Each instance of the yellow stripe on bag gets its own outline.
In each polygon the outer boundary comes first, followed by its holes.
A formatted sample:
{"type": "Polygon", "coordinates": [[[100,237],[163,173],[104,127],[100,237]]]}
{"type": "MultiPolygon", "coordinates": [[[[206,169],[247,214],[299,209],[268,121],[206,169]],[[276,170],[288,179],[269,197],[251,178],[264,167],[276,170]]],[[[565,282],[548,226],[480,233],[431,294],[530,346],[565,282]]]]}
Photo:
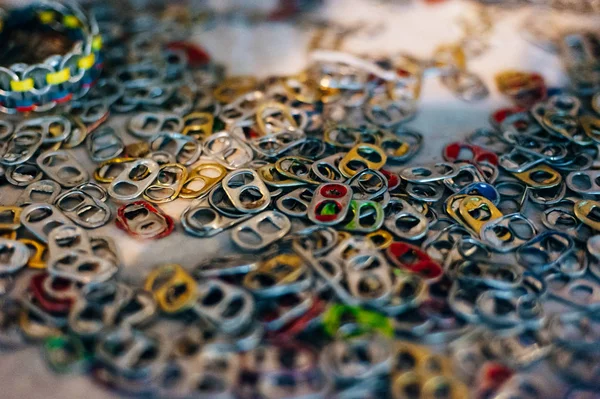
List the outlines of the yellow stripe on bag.
{"type": "Polygon", "coordinates": [[[14,80],[10,82],[10,86],[13,91],[20,92],[26,92],[34,88],[34,81],[31,77],[22,81],[18,81],[14,80]]]}
{"type": "Polygon", "coordinates": [[[98,36],[94,37],[92,41],[92,49],[95,51],[97,51],[101,49],[103,44],[102,38],[99,34],[98,36]]]}
{"type": "Polygon", "coordinates": [[[95,54],[92,53],[87,56],[83,57],[80,58],[78,62],[78,67],[82,69],[87,70],[93,67],[95,62],[95,54]]]}
{"type": "Polygon", "coordinates": [[[40,11],[38,14],[38,16],[41,22],[45,24],[47,24],[51,22],[55,19],[55,15],[54,11],[40,11]]]}
{"type": "Polygon", "coordinates": [[[65,82],[69,80],[71,76],[69,68],[65,68],[61,70],[56,72],[47,74],[46,79],[47,83],[53,85],[57,85],[65,82]]]}
{"type": "Polygon", "coordinates": [[[81,26],[81,22],[76,16],[72,15],[65,15],[63,18],[63,24],[68,28],[76,28],[80,26],[81,26]]]}

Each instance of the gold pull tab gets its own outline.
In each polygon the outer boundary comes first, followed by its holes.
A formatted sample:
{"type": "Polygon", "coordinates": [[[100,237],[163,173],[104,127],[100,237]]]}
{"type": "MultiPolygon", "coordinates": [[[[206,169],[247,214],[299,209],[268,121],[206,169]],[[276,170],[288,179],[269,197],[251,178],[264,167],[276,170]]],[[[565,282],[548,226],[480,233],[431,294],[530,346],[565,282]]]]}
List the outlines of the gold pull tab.
{"type": "Polygon", "coordinates": [[[514,176],[532,188],[550,188],[559,185],[562,181],[562,177],[557,171],[546,165],[539,165],[525,171],[518,173],[513,173],[514,176]]]}
{"type": "Polygon", "coordinates": [[[488,222],[499,218],[503,216],[493,203],[483,196],[467,196],[460,202],[459,209],[459,214],[462,219],[471,229],[479,233],[483,225],[488,222]]]}
{"type": "Polygon", "coordinates": [[[180,265],[174,264],[169,264],[160,267],[152,271],[148,276],[145,283],[144,289],[152,293],[161,309],[166,313],[176,313],[187,309],[192,306],[197,297],[197,286],[196,282],[180,265]]]}

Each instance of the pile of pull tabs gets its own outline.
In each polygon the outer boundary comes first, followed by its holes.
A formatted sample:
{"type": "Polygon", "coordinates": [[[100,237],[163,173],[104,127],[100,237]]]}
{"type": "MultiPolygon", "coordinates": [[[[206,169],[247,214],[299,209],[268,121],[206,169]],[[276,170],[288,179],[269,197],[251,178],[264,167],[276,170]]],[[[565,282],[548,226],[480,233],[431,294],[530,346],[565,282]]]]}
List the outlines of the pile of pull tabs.
{"type": "Polygon", "coordinates": [[[565,35],[560,52],[574,84],[570,91],[548,89],[539,74],[513,71],[497,74],[497,86],[515,105],[492,113],[490,125],[444,147],[443,162],[406,166],[423,144],[423,135],[402,125],[415,113],[423,68],[436,68],[464,100],[485,91],[482,82],[458,66],[455,47],[428,63],[406,58],[369,60],[337,52],[317,51],[304,73],[278,78],[227,77],[202,49],[185,41],[187,13],[171,12],[124,17],[105,7],[94,9],[103,42],[103,74],[86,95],[45,114],[4,118],[0,123],[2,182],[23,189],[15,203],[0,206],[0,346],[9,351],[37,342],[48,365],[58,373],[88,373],[93,380],[120,393],[175,398],[361,398],[580,398],[600,390],[600,235],[600,201],[600,171],[595,170],[600,134],[600,40],[592,34],[565,35]],[[200,240],[217,235],[231,240],[240,252],[190,265],[170,264],[167,252],[139,288],[119,279],[120,253],[129,250],[93,230],[113,222],[119,229],[150,244],[177,229],[200,240]],[[161,210],[159,205],[178,199],[190,205],[175,219],[161,210]],[[97,168],[91,174],[73,153],[83,147],[97,168]],[[125,114],[123,132],[104,123],[113,114],[125,114]],[[16,280],[27,279],[23,292],[12,289],[16,280]],[[173,327],[167,335],[157,325],[173,327]]]}

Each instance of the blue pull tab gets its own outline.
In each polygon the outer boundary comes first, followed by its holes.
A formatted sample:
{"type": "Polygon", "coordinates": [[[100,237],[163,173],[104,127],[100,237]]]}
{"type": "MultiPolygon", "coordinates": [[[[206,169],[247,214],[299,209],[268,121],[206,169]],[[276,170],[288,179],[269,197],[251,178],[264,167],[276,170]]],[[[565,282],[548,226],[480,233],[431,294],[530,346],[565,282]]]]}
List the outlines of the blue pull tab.
{"type": "Polygon", "coordinates": [[[499,194],[495,187],[487,183],[483,182],[476,182],[467,186],[458,192],[457,194],[476,195],[483,196],[495,205],[497,205],[500,199],[499,194]]]}

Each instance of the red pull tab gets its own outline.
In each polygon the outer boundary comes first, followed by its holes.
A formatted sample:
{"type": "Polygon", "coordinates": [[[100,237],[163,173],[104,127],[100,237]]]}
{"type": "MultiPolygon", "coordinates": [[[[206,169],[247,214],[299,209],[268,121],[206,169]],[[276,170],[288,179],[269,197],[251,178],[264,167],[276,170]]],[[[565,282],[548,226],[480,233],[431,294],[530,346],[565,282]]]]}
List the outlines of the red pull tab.
{"type": "Polygon", "coordinates": [[[512,107],[508,108],[502,108],[495,111],[491,116],[491,120],[492,124],[496,126],[500,126],[505,119],[512,115],[523,112],[526,112],[526,109],[522,107],[512,107]]]}
{"type": "Polygon", "coordinates": [[[435,262],[424,252],[418,247],[408,244],[400,242],[393,242],[386,250],[386,254],[390,262],[397,268],[417,274],[425,279],[436,279],[443,275],[443,270],[441,266],[435,262]]]}
{"type": "Polygon", "coordinates": [[[477,146],[462,142],[454,142],[449,144],[444,148],[443,155],[444,159],[449,162],[462,161],[473,163],[479,163],[484,161],[494,165],[498,165],[498,158],[496,154],[477,146]],[[466,158],[461,157],[461,151],[469,153],[470,157],[466,158]]]}
{"type": "Polygon", "coordinates": [[[318,193],[323,199],[316,204],[316,219],[321,222],[329,222],[337,219],[339,214],[343,212],[344,206],[348,206],[345,200],[343,204],[337,199],[342,199],[348,195],[348,189],[346,186],[339,184],[332,183],[330,184],[324,184],[319,187],[319,191],[318,193]]]}
{"type": "Polygon", "coordinates": [[[188,65],[192,67],[199,67],[204,66],[210,62],[210,56],[205,50],[198,46],[194,44],[187,42],[178,41],[167,44],[167,48],[171,50],[181,50],[185,52],[188,60],[188,65]]]}
{"type": "Polygon", "coordinates": [[[487,398],[498,392],[502,385],[512,377],[514,373],[513,370],[501,364],[492,362],[487,362],[483,365],[479,375],[477,385],[477,397],[482,399],[487,398]]]}
{"type": "Polygon", "coordinates": [[[40,307],[50,313],[57,314],[64,314],[68,313],[75,299],[76,293],[74,282],[66,279],[56,277],[50,282],[52,290],[60,294],[60,298],[56,297],[52,292],[47,290],[44,286],[46,280],[52,278],[45,272],[34,275],[31,279],[29,286],[30,292],[37,301],[40,307]]]}
{"type": "Polygon", "coordinates": [[[287,338],[291,339],[304,331],[323,314],[326,308],[327,304],[323,299],[315,299],[311,307],[305,313],[289,323],[282,328],[276,331],[269,332],[267,336],[279,337],[287,339],[287,338]]]}
{"type": "Polygon", "coordinates": [[[394,173],[384,169],[381,169],[380,172],[386,177],[388,185],[388,191],[391,191],[398,187],[401,181],[400,180],[399,176],[394,173]]]}
{"type": "Polygon", "coordinates": [[[538,73],[523,73],[518,74],[512,79],[504,83],[504,85],[499,90],[504,94],[511,98],[517,106],[529,108],[530,107],[537,102],[544,99],[547,94],[547,90],[544,78],[538,73]]]}
{"type": "Polygon", "coordinates": [[[146,201],[137,201],[123,205],[117,210],[117,217],[115,221],[116,226],[131,235],[137,238],[158,239],[168,236],[174,230],[174,223],[173,219],[146,201]],[[127,207],[139,206],[150,213],[160,216],[165,222],[165,228],[153,236],[141,235],[135,232],[130,229],[126,215],[127,207]]]}

